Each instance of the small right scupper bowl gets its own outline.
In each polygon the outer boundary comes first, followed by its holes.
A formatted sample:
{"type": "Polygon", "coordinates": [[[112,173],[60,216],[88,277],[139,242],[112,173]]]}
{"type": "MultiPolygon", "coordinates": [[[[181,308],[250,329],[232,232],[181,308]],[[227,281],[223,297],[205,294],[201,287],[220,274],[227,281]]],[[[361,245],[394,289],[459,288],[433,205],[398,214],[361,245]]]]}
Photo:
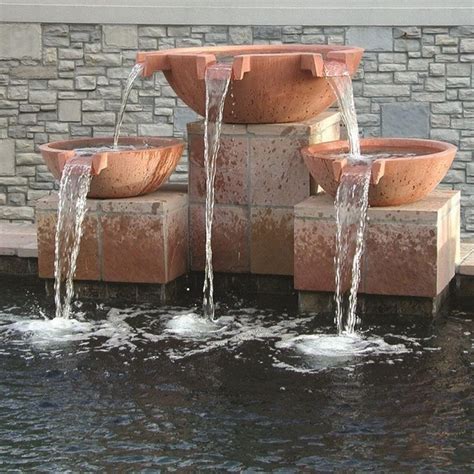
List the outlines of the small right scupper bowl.
{"type": "MultiPolygon", "coordinates": [[[[454,159],[457,149],[454,145],[438,141],[419,139],[391,138],[361,139],[361,155],[374,155],[381,154],[388,157],[375,158],[372,167],[369,194],[369,206],[394,206],[418,201],[430,193],[441,181],[448,171],[454,159]]],[[[348,141],[335,141],[304,147],[301,152],[307,166],[313,178],[330,195],[335,196],[340,178],[345,168],[353,166],[347,158],[349,150],[348,141]]]]}

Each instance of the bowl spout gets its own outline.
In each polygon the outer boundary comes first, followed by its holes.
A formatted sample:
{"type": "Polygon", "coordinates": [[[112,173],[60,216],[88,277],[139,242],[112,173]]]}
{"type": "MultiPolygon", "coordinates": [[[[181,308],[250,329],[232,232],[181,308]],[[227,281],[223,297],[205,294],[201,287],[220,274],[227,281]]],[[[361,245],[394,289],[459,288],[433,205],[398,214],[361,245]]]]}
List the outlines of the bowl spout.
{"type": "Polygon", "coordinates": [[[99,175],[101,171],[107,168],[108,162],[108,155],[106,152],[102,152],[96,153],[90,156],[82,155],[77,155],[74,150],[66,150],[58,154],[58,166],[61,173],[62,173],[67,162],[73,158],[77,158],[81,159],[85,162],[92,162],[91,167],[91,174],[95,176],[99,175]]]}
{"type": "Polygon", "coordinates": [[[363,159],[355,160],[348,159],[349,145],[347,141],[326,142],[302,148],[301,153],[308,168],[315,182],[335,198],[342,175],[364,175],[369,170],[368,165],[372,165],[370,169],[369,194],[369,205],[374,206],[393,206],[410,203],[421,199],[431,192],[441,181],[449,169],[454,159],[456,152],[456,147],[448,143],[431,140],[396,138],[381,138],[377,139],[361,139],[361,154],[374,161],[368,162],[363,159]]]}
{"type": "Polygon", "coordinates": [[[227,123],[282,123],[303,121],[314,117],[329,107],[336,99],[330,84],[326,79],[328,64],[338,63],[345,66],[334,73],[355,74],[364,49],[346,45],[307,45],[287,44],[285,45],[254,45],[224,46],[172,49],[168,50],[139,52],[137,56],[137,63],[143,64],[143,76],[149,76],[157,71],[162,71],[168,82],[180,99],[201,116],[205,116],[205,96],[206,92],[205,77],[207,68],[215,63],[227,66],[222,68],[223,74],[231,67],[230,93],[225,100],[223,121],[227,123]]]}

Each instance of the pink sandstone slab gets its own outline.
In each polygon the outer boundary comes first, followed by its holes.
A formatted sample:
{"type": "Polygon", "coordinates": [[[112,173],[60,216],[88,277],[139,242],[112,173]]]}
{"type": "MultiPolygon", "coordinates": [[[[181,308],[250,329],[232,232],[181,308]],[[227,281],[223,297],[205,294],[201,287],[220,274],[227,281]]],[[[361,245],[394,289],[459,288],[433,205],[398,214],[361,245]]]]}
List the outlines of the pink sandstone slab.
{"type": "Polygon", "coordinates": [[[276,275],[293,275],[293,208],[277,208],[251,207],[251,234],[250,241],[251,263],[251,273],[257,274],[276,275]]]}
{"type": "Polygon", "coordinates": [[[310,181],[308,171],[299,152],[300,148],[304,146],[309,138],[277,137],[262,137],[253,138],[250,143],[250,172],[251,204],[263,206],[291,206],[306,198],[310,193],[310,181]]]}
{"type": "MultiPolygon", "coordinates": [[[[81,280],[138,283],[167,283],[187,272],[188,245],[188,214],[187,194],[179,191],[160,191],[140,197],[108,200],[88,200],[84,232],[77,264],[76,279],[81,280]]],[[[57,207],[57,196],[53,195],[39,201],[37,206],[39,275],[44,278],[52,278],[54,274],[54,241],[57,207]]]]}
{"type": "MultiPolygon", "coordinates": [[[[366,249],[362,264],[363,277],[361,281],[360,292],[369,294],[432,297],[439,295],[454,276],[459,253],[459,228],[460,196],[458,191],[436,190],[423,200],[403,206],[382,208],[370,208],[368,214],[369,220],[366,238],[366,249]]],[[[295,207],[295,288],[299,290],[314,291],[334,291],[335,211],[332,198],[324,194],[310,197],[295,207]]]]}
{"type": "MultiPolygon", "coordinates": [[[[250,272],[250,248],[249,243],[250,221],[247,208],[232,206],[215,206],[214,211],[214,217],[212,239],[213,263],[214,270],[218,272],[245,273],[250,272]]],[[[205,232],[204,217],[205,209],[204,205],[192,204],[190,208],[190,243],[191,269],[195,271],[202,271],[205,267],[205,232]]]]}
{"type": "MultiPolygon", "coordinates": [[[[293,274],[293,206],[308,197],[311,192],[309,173],[298,151],[303,145],[340,138],[340,114],[330,110],[313,119],[301,123],[241,125],[223,124],[221,139],[222,144],[217,160],[216,185],[216,218],[213,228],[214,242],[214,265],[218,271],[233,273],[248,272],[260,274],[289,275],[293,274]]],[[[204,271],[204,209],[206,184],[203,162],[203,121],[188,124],[190,168],[189,182],[190,202],[190,234],[192,238],[190,244],[191,266],[194,271],[204,271]]]]}
{"type": "MultiPolygon", "coordinates": [[[[220,204],[229,204],[242,205],[249,202],[249,194],[248,137],[242,136],[227,135],[222,137],[216,165],[215,188],[215,203],[220,204]]],[[[206,182],[204,162],[204,141],[202,136],[190,134],[189,139],[189,190],[191,202],[205,202],[206,194],[206,182]]]]}

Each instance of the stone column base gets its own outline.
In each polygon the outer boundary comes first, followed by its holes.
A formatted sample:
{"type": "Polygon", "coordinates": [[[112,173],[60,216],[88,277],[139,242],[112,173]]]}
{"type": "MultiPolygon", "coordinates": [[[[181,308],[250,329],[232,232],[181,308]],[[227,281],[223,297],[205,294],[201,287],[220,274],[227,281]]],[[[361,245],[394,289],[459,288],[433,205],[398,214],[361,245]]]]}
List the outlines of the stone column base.
{"type": "MultiPolygon", "coordinates": [[[[88,200],[87,205],[88,210],[84,222],[84,230],[78,259],[75,280],[81,280],[128,283],[143,283],[162,284],[167,283],[186,273],[188,269],[188,215],[187,193],[161,190],[154,193],[133,198],[122,199],[88,200]]],[[[58,200],[57,195],[52,195],[37,201],[38,266],[40,278],[54,278],[54,262],[55,232],[58,200]]]]}
{"type": "MultiPolygon", "coordinates": [[[[309,121],[300,123],[241,125],[223,124],[215,183],[215,201],[213,235],[213,258],[214,268],[217,272],[277,275],[293,275],[293,206],[310,195],[311,186],[309,173],[299,153],[299,149],[310,144],[339,139],[340,117],[338,112],[328,111],[309,121]]],[[[205,264],[205,229],[204,218],[206,187],[204,160],[203,121],[188,124],[189,156],[190,163],[189,180],[190,210],[190,261],[192,271],[203,271],[205,264]]]]}
{"type": "MultiPolygon", "coordinates": [[[[444,292],[455,275],[456,263],[459,257],[460,237],[460,191],[436,190],[422,200],[411,204],[393,207],[375,207],[369,209],[365,251],[361,264],[361,280],[359,292],[363,294],[435,299],[444,292]]],[[[295,289],[304,292],[301,301],[309,301],[308,292],[335,292],[335,272],[334,267],[336,224],[333,198],[325,194],[312,196],[295,206],[295,224],[294,228],[295,250],[295,271],[294,275],[295,289]]],[[[302,303],[308,310],[308,303],[302,303]]]]}

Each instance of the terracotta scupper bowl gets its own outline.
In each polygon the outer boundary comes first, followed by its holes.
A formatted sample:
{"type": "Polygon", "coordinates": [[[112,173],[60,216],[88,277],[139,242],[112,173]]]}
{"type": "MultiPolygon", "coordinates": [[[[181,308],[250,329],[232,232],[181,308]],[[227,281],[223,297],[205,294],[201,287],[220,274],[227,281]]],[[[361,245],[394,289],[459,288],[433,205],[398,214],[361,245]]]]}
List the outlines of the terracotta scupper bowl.
{"type": "MultiPolygon", "coordinates": [[[[148,137],[124,137],[119,140],[119,146],[133,146],[138,148],[116,151],[101,151],[92,155],[92,172],[93,176],[88,197],[93,198],[120,198],[136,196],[150,193],[156,190],[165,182],[175,169],[184,149],[184,144],[182,140],[175,139],[148,137]]],[[[74,149],[94,148],[112,145],[114,139],[110,138],[92,138],[53,142],[40,146],[41,153],[50,171],[56,179],[60,179],[62,171],[67,161],[75,156],[74,149]]]]}
{"type": "MultiPolygon", "coordinates": [[[[393,138],[382,138],[378,139],[361,139],[361,153],[371,155],[380,153],[391,156],[387,158],[375,159],[372,166],[371,179],[369,191],[369,205],[374,206],[394,206],[418,201],[427,195],[437,186],[447,173],[454,159],[457,148],[453,145],[438,141],[415,139],[393,138]]],[[[352,166],[344,155],[348,153],[349,147],[347,141],[334,141],[306,147],[300,150],[305,162],[314,180],[330,195],[335,196],[340,179],[345,167],[352,166]]]]}
{"type": "Polygon", "coordinates": [[[205,71],[208,66],[220,61],[232,63],[232,76],[225,103],[223,121],[229,123],[280,123],[302,121],[313,117],[324,111],[336,100],[328,82],[324,77],[324,65],[326,61],[337,61],[345,64],[348,72],[352,75],[356,72],[364,49],[350,46],[312,45],[252,45],[250,46],[228,46],[173,49],[169,50],[137,53],[137,62],[144,65],[143,75],[148,76],[157,71],[163,71],[168,82],[179,97],[191,108],[200,115],[205,116],[205,71]]]}

